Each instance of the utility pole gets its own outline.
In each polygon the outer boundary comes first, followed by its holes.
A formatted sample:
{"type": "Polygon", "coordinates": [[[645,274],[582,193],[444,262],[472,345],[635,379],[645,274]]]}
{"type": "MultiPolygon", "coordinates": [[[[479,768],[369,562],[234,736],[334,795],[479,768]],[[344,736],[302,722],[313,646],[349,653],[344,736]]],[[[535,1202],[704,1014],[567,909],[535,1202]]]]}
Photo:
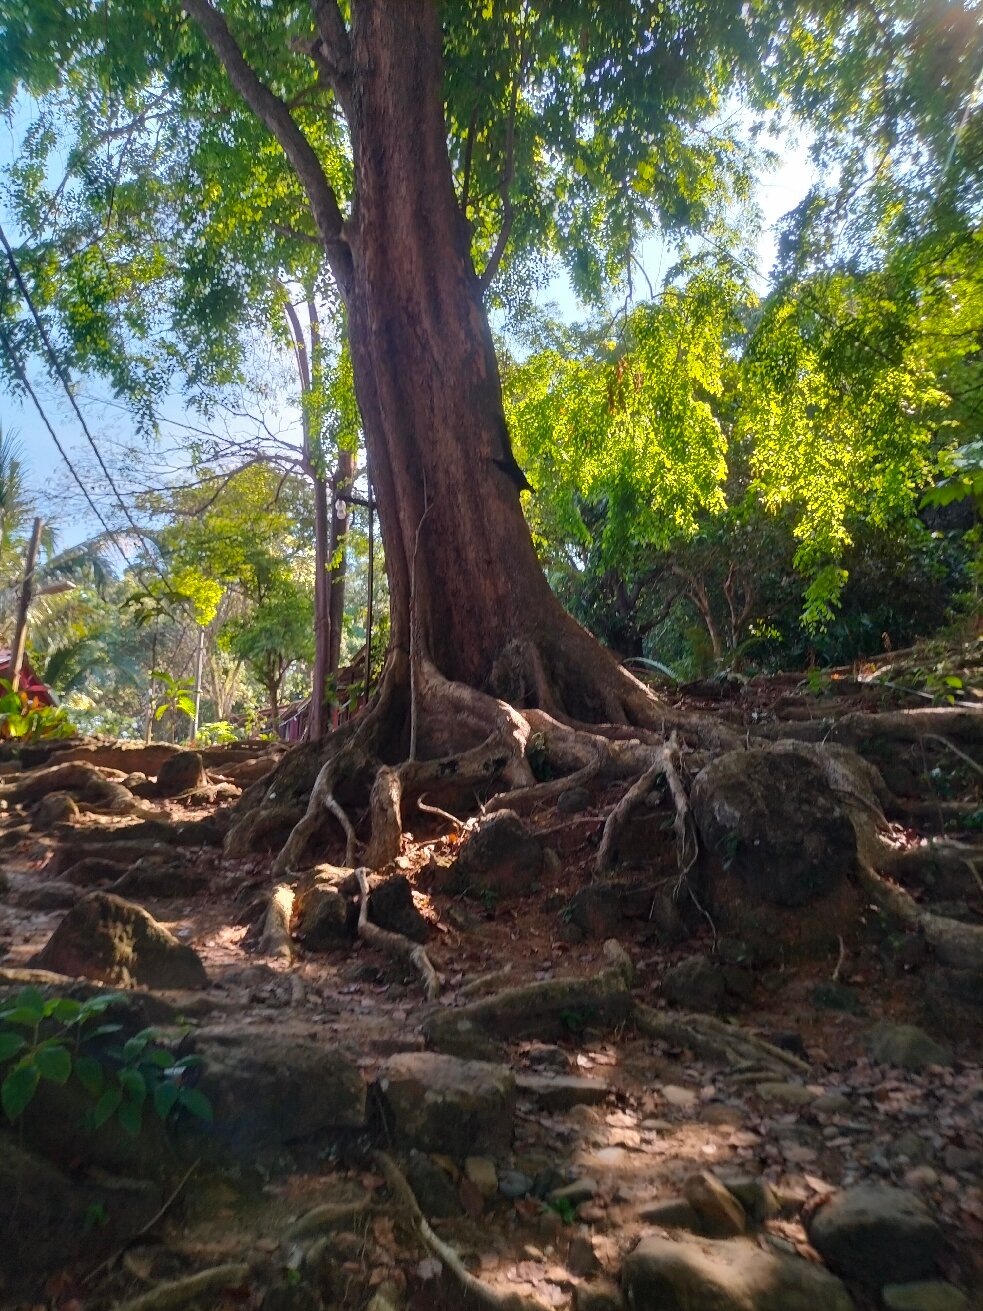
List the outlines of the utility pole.
{"type": "Polygon", "coordinates": [[[202,684],[205,638],[205,631],[203,626],[199,626],[195,672],[194,705],[193,721],[190,741],[196,741],[199,728],[200,710],[202,695],[202,684]]]}
{"type": "Polygon", "coordinates": [[[12,690],[16,691],[19,685],[21,668],[25,655],[28,611],[32,597],[34,576],[42,529],[42,519],[38,516],[34,521],[26,560],[18,607],[13,647],[11,655],[11,682],[12,690]]]}

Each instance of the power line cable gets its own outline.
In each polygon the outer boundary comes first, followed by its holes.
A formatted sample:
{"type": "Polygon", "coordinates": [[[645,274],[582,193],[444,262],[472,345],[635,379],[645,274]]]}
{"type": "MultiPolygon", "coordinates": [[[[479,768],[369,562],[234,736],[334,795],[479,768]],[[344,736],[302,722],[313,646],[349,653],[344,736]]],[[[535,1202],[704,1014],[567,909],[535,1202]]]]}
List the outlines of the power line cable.
{"type": "Polygon", "coordinates": [[[18,359],[4,327],[0,324],[0,343],[15,375],[31,399],[51,437],[61,457],[96,518],[125,561],[129,563],[127,555],[114,531],[109,527],[61,443],[21,363],[18,359]]]}
{"type": "MultiPolygon", "coordinates": [[[[152,568],[164,585],[165,589],[175,601],[181,600],[156,562],[144,533],[134,519],[107,467],[73,392],[70,381],[59,359],[21,272],[4,230],[0,223],[0,240],[15,281],[35,323],[49,360],[72,406],[89,444],[125,518],[146,551],[152,568]]],[[[68,462],[53,430],[27,380],[25,372],[21,366],[19,373],[21,380],[28,389],[63,457],[68,462]]],[[[87,502],[95,509],[91,496],[85,491],[87,502]]],[[[102,516],[96,511],[99,521],[108,529],[102,516]]],[[[16,365],[7,342],[6,347],[8,355],[16,365]]],[[[114,543],[120,547],[114,535],[114,543]]]]}
{"type": "Polygon", "coordinates": [[[124,515],[144,547],[148,547],[145,537],[128,509],[98,448],[73,392],[70,381],[54,349],[49,336],[20,270],[3,228],[0,223],[0,241],[4,248],[9,266],[19,289],[35,323],[52,367],[66,393],[102,471],[124,515]]]}

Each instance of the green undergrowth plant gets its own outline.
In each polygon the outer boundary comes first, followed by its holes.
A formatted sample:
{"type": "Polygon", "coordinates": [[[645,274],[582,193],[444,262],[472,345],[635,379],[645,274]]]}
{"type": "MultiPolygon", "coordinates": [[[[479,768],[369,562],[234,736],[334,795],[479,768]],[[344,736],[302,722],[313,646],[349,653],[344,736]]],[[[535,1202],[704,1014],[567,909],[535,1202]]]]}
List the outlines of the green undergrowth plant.
{"type": "Polygon", "coordinates": [[[122,1037],[123,1025],[106,1015],[113,1003],[122,1000],[119,994],[101,994],[83,1001],[57,996],[46,999],[36,988],[27,987],[0,1010],[0,1104],[9,1122],[18,1122],[34,1098],[43,1080],[63,1086],[74,1078],[93,1102],[86,1118],[89,1129],[96,1130],[115,1117],[121,1129],[130,1136],[139,1136],[147,1107],[164,1123],[184,1113],[209,1122],[212,1118],[212,1104],[191,1084],[194,1070],[202,1064],[200,1056],[179,1054],[175,1049],[187,1032],[148,1027],[127,1038],[122,1037]]]}
{"type": "Polygon", "coordinates": [[[24,689],[14,689],[11,681],[0,679],[0,740],[13,740],[29,742],[67,738],[75,735],[75,729],[64,710],[58,707],[42,704],[37,697],[32,697],[24,689]]]}

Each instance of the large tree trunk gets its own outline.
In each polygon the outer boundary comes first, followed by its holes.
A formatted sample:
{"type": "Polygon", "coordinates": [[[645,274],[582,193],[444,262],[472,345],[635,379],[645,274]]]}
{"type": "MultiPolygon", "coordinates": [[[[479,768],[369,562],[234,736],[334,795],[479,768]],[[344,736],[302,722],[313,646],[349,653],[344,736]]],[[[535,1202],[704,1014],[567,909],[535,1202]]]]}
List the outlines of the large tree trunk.
{"type": "Polygon", "coordinates": [[[521,475],[512,458],[494,349],[470,250],[469,234],[454,193],[441,94],[441,39],[437,8],[430,0],[354,0],[352,7],[352,128],[357,202],[349,232],[353,267],[349,306],[349,330],[357,393],[380,514],[391,594],[392,641],[395,649],[430,659],[446,678],[496,692],[521,704],[543,705],[592,719],[624,721],[641,691],[565,612],[551,593],[538,562],[518,498],[521,475]]]}

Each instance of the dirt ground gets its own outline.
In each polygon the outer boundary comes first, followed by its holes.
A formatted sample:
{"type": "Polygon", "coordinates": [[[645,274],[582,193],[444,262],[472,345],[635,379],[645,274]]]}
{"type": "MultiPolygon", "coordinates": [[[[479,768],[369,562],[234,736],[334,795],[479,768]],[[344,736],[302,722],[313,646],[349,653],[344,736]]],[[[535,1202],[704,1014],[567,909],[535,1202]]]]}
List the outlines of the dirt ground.
{"type": "MultiPolygon", "coordinates": [[[[611,1034],[578,1029],[559,1043],[508,1043],[508,1059],[517,1072],[563,1071],[603,1081],[607,1088],[598,1104],[547,1110],[532,1097],[521,1099],[511,1168],[533,1177],[552,1171],[559,1182],[585,1180],[585,1199],[572,1208],[550,1208],[534,1198],[481,1197],[450,1161],[440,1161],[459,1196],[461,1214],[433,1225],[492,1289],[534,1294],[547,1306],[566,1307],[577,1285],[606,1271],[616,1279],[622,1257],[652,1225],[644,1214],[656,1201],[679,1196],[684,1178],[700,1168],[760,1175],[775,1187],[783,1210],[765,1224],[760,1241],[812,1258],[801,1213],[834,1188],[863,1179],[894,1182],[929,1201],[946,1229],[943,1274],[970,1292],[983,1286],[983,1023],[932,1034],[952,1043],[954,1064],[916,1074],[870,1063],[864,1038],[875,1020],[931,1025],[926,999],[932,963],[900,964],[885,953],[872,910],[870,933],[830,957],[751,970],[746,994],[727,1005],[735,1023],[806,1058],[809,1074],[777,1086],[626,1029],[611,1034]]],[[[319,1146],[309,1159],[264,1160],[236,1181],[204,1171],[186,1187],[153,1231],[89,1284],[83,1268],[52,1272],[39,1305],[68,1311],[117,1305],[166,1280],[208,1265],[263,1258],[283,1282],[278,1301],[254,1279],[208,1295],[207,1306],[307,1306],[290,1295],[299,1249],[286,1232],[294,1218],[325,1201],[368,1196],[367,1207],[332,1236],[328,1306],[363,1307],[373,1290],[393,1284],[414,1310],[461,1305],[457,1285],[419,1243],[373,1166],[367,1141],[354,1137],[319,1146]]],[[[188,868],[202,877],[198,894],[136,899],[202,958],[212,984],[206,992],[181,999],[189,1019],[249,1025],[353,1050],[368,1081],[388,1054],[423,1048],[422,1025],[429,1011],[417,979],[402,966],[361,942],[320,954],[299,949],[291,963],[256,956],[246,938],[270,886],[271,853],[237,860],[205,846],[181,849],[188,868]]],[[[452,857],[457,840],[449,825],[421,814],[395,866],[413,884],[415,905],[434,926],[427,953],[443,982],[439,1006],[453,1006],[486,974],[500,987],[570,975],[595,975],[602,966],[603,937],[617,936],[636,966],[635,997],[660,1008],[662,975],[676,960],[714,949],[711,923],[674,945],[644,915],[622,919],[613,933],[585,934],[569,917],[570,898],[593,881],[593,857],[616,790],[595,787],[585,811],[564,817],[552,806],[528,819],[557,854],[556,871],[522,898],[468,900],[435,892],[433,872],[452,857]]],[[[27,966],[65,912],[17,909],[18,894],[47,879],[61,838],[31,834],[0,856],[12,893],[0,907],[0,968],[27,966]]],[[[759,721],[778,712],[800,718],[884,707],[884,691],[826,689],[814,702],[775,681],[749,687],[726,713],[759,721]]],[[[659,796],[643,816],[635,856],[615,878],[637,889],[670,887],[674,871],[671,804],[659,796]]],[[[947,766],[944,788],[965,798],[980,781],[954,757],[947,766]]],[[[79,827],[136,828],[140,820],[87,815],[79,827]]],[[[899,820],[894,831],[901,845],[921,842],[925,831],[899,820]]],[[[173,821],[200,818],[202,808],[162,804],[173,821]]],[[[934,778],[917,759],[906,763],[931,788],[934,778]]],[[[982,882],[968,912],[983,922],[982,882]]],[[[691,701],[710,709],[712,696],[691,701]]]]}

